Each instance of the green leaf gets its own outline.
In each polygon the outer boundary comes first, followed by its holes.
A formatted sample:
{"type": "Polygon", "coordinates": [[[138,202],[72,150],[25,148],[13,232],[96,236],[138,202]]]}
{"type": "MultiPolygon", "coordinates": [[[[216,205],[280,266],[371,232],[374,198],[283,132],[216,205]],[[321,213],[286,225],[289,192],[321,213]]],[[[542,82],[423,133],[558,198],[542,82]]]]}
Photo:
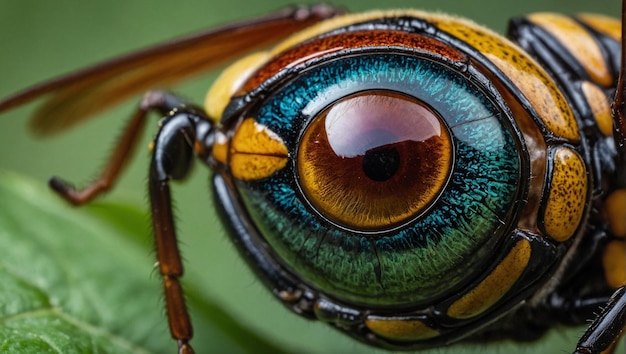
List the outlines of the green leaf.
{"type": "MultiPolygon", "coordinates": [[[[99,202],[83,208],[72,208],[39,184],[13,174],[0,172],[0,353],[175,353],[175,342],[170,337],[163,311],[160,277],[150,266],[154,263],[147,212],[136,206],[115,202],[99,202]]],[[[267,340],[261,332],[253,331],[240,323],[219,303],[213,301],[210,294],[202,290],[202,278],[195,275],[193,264],[202,270],[211,265],[211,259],[188,260],[192,273],[185,277],[186,291],[196,334],[193,343],[198,353],[281,353],[286,351],[267,340]]],[[[384,352],[352,341],[321,323],[300,325],[299,318],[278,306],[274,318],[263,318],[269,325],[262,328],[263,332],[270,333],[282,343],[304,329],[311,332],[296,352],[320,353],[329,351],[351,353],[380,353],[384,352]],[[292,332],[280,332],[274,325],[293,319],[292,332]]],[[[572,350],[582,328],[552,330],[542,340],[531,343],[515,343],[508,341],[481,343],[462,343],[419,353],[541,353],[564,352],[572,350]]]]}
{"type": "Polygon", "coordinates": [[[0,243],[2,247],[0,262],[0,305],[0,351],[15,353],[78,353],[93,352],[116,353],[142,353],[158,351],[172,345],[164,335],[167,331],[161,317],[158,282],[150,280],[150,270],[144,265],[151,264],[148,253],[118,234],[111,228],[80,210],[71,208],[56,200],[46,191],[36,187],[15,175],[0,174],[0,243]]]}
{"type": "MultiPolygon", "coordinates": [[[[72,208],[40,186],[14,174],[0,173],[0,337],[0,353],[124,353],[175,352],[175,342],[170,338],[162,308],[160,279],[150,265],[154,264],[153,253],[145,241],[137,242],[136,231],[146,228],[135,219],[146,213],[132,206],[108,204],[86,208],[72,208]]],[[[196,331],[202,333],[194,342],[197,348],[208,348],[221,352],[255,352],[280,353],[280,349],[267,342],[238,323],[205,295],[188,286],[196,324],[196,331]]]]}

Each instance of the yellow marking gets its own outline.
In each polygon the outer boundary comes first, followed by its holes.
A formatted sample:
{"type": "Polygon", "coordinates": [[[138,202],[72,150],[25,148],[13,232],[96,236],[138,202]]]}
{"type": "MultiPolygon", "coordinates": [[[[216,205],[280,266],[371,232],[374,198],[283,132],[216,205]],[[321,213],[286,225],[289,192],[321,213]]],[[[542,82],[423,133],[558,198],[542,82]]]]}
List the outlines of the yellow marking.
{"type": "Polygon", "coordinates": [[[575,16],[580,20],[596,30],[601,33],[613,38],[618,42],[621,42],[621,34],[622,22],[614,18],[603,15],[595,14],[580,14],[575,16]]]}
{"type": "Polygon", "coordinates": [[[204,144],[198,141],[195,141],[193,145],[193,149],[196,154],[199,155],[204,155],[205,149],[206,151],[204,144]]]}
{"type": "Polygon", "coordinates": [[[600,48],[597,43],[587,30],[571,18],[566,16],[552,13],[538,13],[527,16],[530,20],[544,29],[557,39],[578,61],[585,69],[593,81],[607,87],[611,86],[613,82],[613,78],[610,74],[600,48]]]}
{"type": "Polygon", "coordinates": [[[610,229],[615,237],[626,238],[626,189],[618,189],[611,193],[606,199],[604,209],[606,213],[610,229]]]}
{"type": "Polygon", "coordinates": [[[520,239],[510,252],[494,270],[474,288],[451,305],[447,312],[448,316],[459,319],[467,319],[479,315],[491,307],[506,294],[518,279],[526,267],[530,259],[532,249],[529,241],[525,239],[520,239]]]}
{"type": "Polygon", "coordinates": [[[399,341],[411,341],[424,340],[430,338],[436,337],[440,335],[440,332],[428,326],[420,320],[411,318],[404,318],[400,317],[396,318],[391,318],[376,316],[368,316],[364,324],[374,333],[382,337],[399,341]]]}
{"type": "Polygon", "coordinates": [[[593,83],[588,81],[582,82],[582,91],[591,109],[599,129],[604,136],[613,136],[613,125],[611,109],[609,100],[607,96],[600,87],[593,83]]]}
{"type": "Polygon", "coordinates": [[[264,126],[258,123],[252,118],[246,118],[237,129],[231,143],[230,160],[230,168],[234,177],[243,180],[254,180],[268,177],[275,172],[285,167],[289,156],[288,151],[281,138],[264,126]]]}
{"type": "Polygon", "coordinates": [[[259,180],[270,176],[275,172],[283,168],[287,164],[287,159],[273,156],[253,155],[233,155],[231,159],[231,170],[234,177],[243,180],[259,180]]]}
{"type": "Polygon", "coordinates": [[[626,243],[622,240],[615,240],[608,243],[604,252],[602,261],[605,272],[605,275],[607,282],[611,287],[616,288],[626,284],[626,243]]]}
{"type": "Polygon", "coordinates": [[[240,59],[225,69],[212,85],[205,98],[205,110],[209,116],[216,121],[220,119],[224,110],[230,101],[232,96],[252,73],[255,71],[269,59],[270,55],[268,52],[256,52],[240,59]]]}
{"type": "Polygon", "coordinates": [[[212,147],[212,157],[218,162],[222,164],[226,164],[228,160],[229,143],[227,137],[223,133],[219,132],[215,134],[215,139],[214,143],[212,147]]]}
{"type": "Polygon", "coordinates": [[[548,236],[557,241],[562,242],[570,238],[578,228],[582,218],[587,198],[587,177],[585,165],[581,157],[573,150],[566,147],[561,147],[554,155],[554,164],[551,182],[549,185],[548,197],[544,214],[544,226],[548,236]]]}
{"type": "Polygon", "coordinates": [[[564,97],[548,74],[529,56],[513,43],[490,30],[463,19],[458,19],[447,16],[425,14],[426,18],[435,24],[442,30],[447,32],[466,42],[479,51],[498,67],[519,89],[529,101],[536,112],[547,128],[557,136],[576,142],[580,139],[578,126],[570,107],[564,97]]]}

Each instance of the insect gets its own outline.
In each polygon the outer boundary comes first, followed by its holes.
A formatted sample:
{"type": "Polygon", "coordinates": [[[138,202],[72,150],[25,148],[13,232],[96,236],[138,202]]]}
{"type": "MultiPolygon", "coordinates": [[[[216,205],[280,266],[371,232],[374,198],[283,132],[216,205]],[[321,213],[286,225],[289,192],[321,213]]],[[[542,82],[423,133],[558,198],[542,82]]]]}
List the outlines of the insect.
{"type": "MultiPolygon", "coordinates": [[[[193,152],[215,172],[215,188],[228,224],[233,226],[236,241],[270,287],[293,311],[323,320],[372,345],[404,349],[441,345],[471,335],[529,336],[525,325],[593,317],[589,312],[607,304],[609,294],[616,294],[609,307],[622,315],[597,322],[609,340],[592,341],[590,351],[597,352],[616,337],[623,325],[624,289],[618,284],[580,285],[590,277],[587,268],[576,269],[565,258],[588,259],[591,266],[619,233],[606,228],[591,205],[610,211],[606,199],[623,189],[623,127],[614,141],[610,127],[593,115],[579,116],[596,98],[605,109],[619,65],[609,60],[610,74],[588,73],[580,57],[563,56],[552,45],[569,43],[535,31],[545,27],[543,16],[517,23],[513,34],[539,64],[484,29],[468,23],[419,12],[375,13],[334,19],[333,25],[283,45],[274,59],[262,54],[241,60],[229,72],[239,74],[248,68],[262,68],[235,91],[234,100],[220,96],[219,89],[228,88],[233,77],[226,73],[210,93],[207,106],[210,116],[223,118],[221,127],[207,119],[204,110],[168,93],[154,90],[142,100],[143,107],[166,116],[154,143],[150,187],[158,253],[167,288],[166,297],[172,331],[182,351],[190,350],[188,320],[177,288],[179,273],[166,181],[184,176],[193,152]],[[426,181],[410,179],[402,181],[408,190],[382,189],[372,202],[337,193],[359,185],[344,175],[328,174],[338,162],[327,158],[336,149],[362,149],[367,153],[346,171],[362,171],[364,181],[380,186],[401,176],[434,176],[426,181]],[[387,120],[348,121],[341,114],[357,111],[356,117],[367,117],[380,106],[398,108],[385,114],[387,120]],[[592,300],[593,308],[570,308],[567,301],[592,300]],[[488,322],[506,314],[506,326],[490,329],[488,322]],[[407,146],[383,139],[407,133],[407,146]],[[409,76],[435,81],[407,83],[397,78],[409,76]],[[482,288],[501,290],[499,298],[488,297],[482,288]],[[386,214],[367,207],[384,203],[387,195],[386,214]],[[536,303],[513,310],[523,297],[536,303]],[[415,159],[404,163],[408,151],[417,151],[415,159]],[[399,205],[406,193],[418,198],[399,205]],[[396,251],[408,245],[410,249],[399,259],[396,251]],[[320,137],[325,137],[326,151],[318,150],[320,137]],[[471,224],[465,215],[476,215],[479,224],[471,224]],[[585,224],[600,228],[590,236],[585,224]],[[547,310],[556,311],[549,319],[540,318],[547,310]],[[445,242],[474,238],[469,244],[445,242]],[[403,117],[420,117],[407,126],[403,117]],[[331,195],[322,194],[339,179],[331,195]],[[489,42],[467,42],[480,36],[489,42]],[[463,225],[450,226],[450,220],[460,220],[463,225]],[[548,106],[540,104],[547,98],[554,100],[548,106]],[[607,324],[616,324],[618,328],[610,331],[607,324]],[[427,247],[441,246],[440,253],[427,247]],[[339,124],[332,131],[329,121],[339,124]],[[544,70],[557,74],[552,79],[544,70]],[[353,260],[339,265],[337,260],[353,260]]],[[[76,102],[80,78],[125,68],[122,60],[17,95],[0,105],[4,109],[53,91],[62,110],[76,102]]],[[[302,28],[336,14],[333,9],[321,7],[298,13],[298,22],[288,13],[267,23],[280,23],[279,38],[293,31],[286,24],[302,28]]],[[[82,204],[99,192],[97,188],[77,193],[57,178],[51,185],[71,202],[82,204]]],[[[114,177],[127,151],[121,142],[108,170],[114,177]]],[[[35,124],[43,129],[65,128],[71,121],[37,119],[35,124]]],[[[96,96],[111,101],[122,96],[99,82],[96,96]]],[[[603,42],[608,53],[618,53],[619,41],[607,35],[603,42]]],[[[230,26],[249,31],[265,25],[252,22],[230,26]]],[[[138,110],[130,126],[143,124],[143,110],[138,110]]],[[[129,128],[123,142],[132,143],[135,130],[129,128]]],[[[236,38],[256,43],[259,39],[238,34],[236,38]]],[[[59,115],[70,119],[83,120],[81,114],[59,115]]],[[[203,57],[195,70],[207,65],[203,57]]],[[[214,34],[199,38],[219,40],[214,34]]]]}

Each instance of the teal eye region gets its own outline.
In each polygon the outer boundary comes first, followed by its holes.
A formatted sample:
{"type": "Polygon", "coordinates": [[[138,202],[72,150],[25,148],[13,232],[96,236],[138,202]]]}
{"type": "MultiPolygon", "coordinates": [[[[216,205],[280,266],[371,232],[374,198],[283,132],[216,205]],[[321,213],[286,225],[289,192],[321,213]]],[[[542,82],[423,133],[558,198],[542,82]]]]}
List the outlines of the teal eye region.
{"type": "MultiPolygon", "coordinates": [[[[352,56],[345,56],[311,66],[277,89],[248,114],[282,138],[289,150],[290,161],[285,168],[262,180],[235,182],[253,221],[281,263],[312,287],[342,301],[374,307],[405,306],[424,304],[448,295],[480,274],[495,246],[510,232],[521,170],[521,158],[518,151],[519,139],[511,125],[512,119],[495,104],[495,94],[480,86],[476,74],[458,73],[452,66],[427,58],[401,53],[362,53],[352,56]],[[311,202],[298,172],[308,155],[299,155],[303,137],[333,106],[364,93],[377,94],[377,92],[394,94],[428,108],[450,137],[451,161],[447,177],[431,202],[399,223],[386,223],[383,217],[374,227],[359,227],[358,222],[345,226],[330,214],[338,212],[311,202]]],[[[395,175],[380,181],[363,179],[361,172],[342,158],[319,174],[347,171],[336,175],[348,180],[325,183],[325,198],[332,209],[336,199],[355,197],[375,209],[388,195],[388,190],[397,190],[395,175]]],[[[438,151],[418,151],[411,147],[392,156],[398,171],[412,171],[411,164],[429,163],[428,156],[437,156],[438,151]],[[412,151],[424,157],[411,159],[412,151]]],[[[394,126],[404,117],[381,114],[382,123],[376,125],[376,129],[389,129],[382,134],[395,134],[394,126]]],[[[418,174],[405,174],[398,172],[399,178],[418,184],[429,177],[418,174]]],[[[354,134],[369,132],[370,127],[353,126],[354,134]]],[[[403,193],[397,193],[398,205],[402,205],[403,193]]],[[[396,146],[384,146],[386,152],[396,146]]],[[[357,212],[357,208],[342,212],[357,212]]]]}

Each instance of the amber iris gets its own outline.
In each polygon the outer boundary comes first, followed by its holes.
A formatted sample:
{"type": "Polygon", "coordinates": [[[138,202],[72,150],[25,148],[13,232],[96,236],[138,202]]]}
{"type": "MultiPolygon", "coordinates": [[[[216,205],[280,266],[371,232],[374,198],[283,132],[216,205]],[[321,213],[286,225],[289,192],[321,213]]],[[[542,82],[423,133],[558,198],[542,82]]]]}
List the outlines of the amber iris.
{"type": "Polygon", "coordinates": [[[436,113],[418,99],[395,92],[378,90],[360,93],[346,97],[327,108],[314,118],[304,133],[298,153],[297,166],[301,188],[314,208],[323,216],[336,223],[351,229],[370,231],[385,230],[407,221],[417,216],[435,199],[446,183],[452,162],[452,143],[448,131],[436,113]]]}

